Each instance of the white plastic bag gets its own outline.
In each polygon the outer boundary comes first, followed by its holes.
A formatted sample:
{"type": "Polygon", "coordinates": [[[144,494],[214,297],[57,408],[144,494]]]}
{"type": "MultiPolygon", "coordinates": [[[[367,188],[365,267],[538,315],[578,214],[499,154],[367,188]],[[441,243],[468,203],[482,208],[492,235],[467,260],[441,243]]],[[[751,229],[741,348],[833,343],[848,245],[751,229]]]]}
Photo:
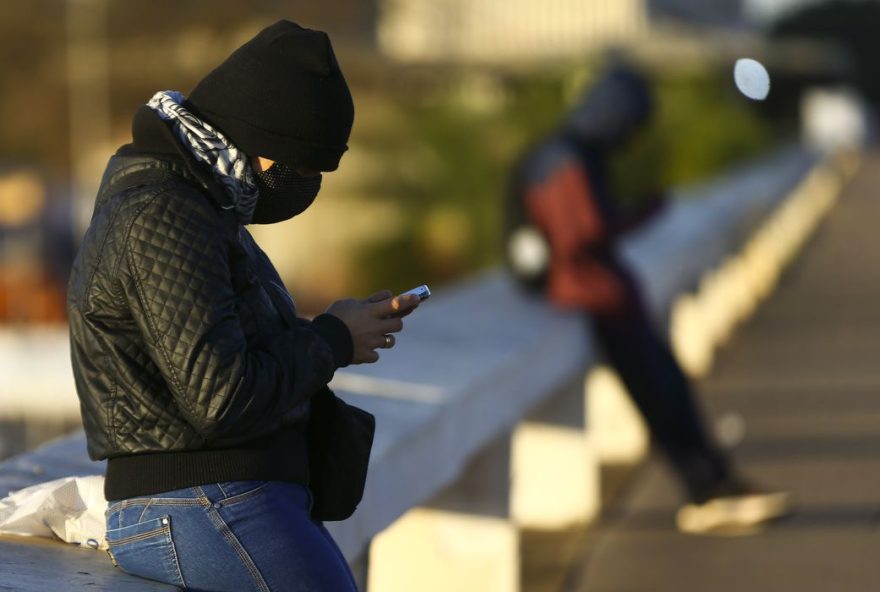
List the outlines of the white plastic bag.
{"type": "Polygon", "coordinates": [[[105,532],[105,512],[107,504],[103,494],[104,476],[68,477],[35,485],[19,490],[0,500],[0,533],[57,538],[67,542],[98,549],[106,549],[105,532]]]}

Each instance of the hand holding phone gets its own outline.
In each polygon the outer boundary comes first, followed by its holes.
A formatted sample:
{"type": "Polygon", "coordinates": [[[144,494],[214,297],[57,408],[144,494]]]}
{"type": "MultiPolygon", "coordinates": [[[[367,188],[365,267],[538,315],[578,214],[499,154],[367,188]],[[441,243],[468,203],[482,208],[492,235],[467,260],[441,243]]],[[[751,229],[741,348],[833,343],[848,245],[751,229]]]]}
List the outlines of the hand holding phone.
{"type": "Polygon", "coordinates": [[[427,285],[421,285],[417,287],[402,293],[401,295],[408,295],[412,294],[418,296],[420,302],[427,299],[431,296],[431,291],[427,285]]]}
{"type": "Polygon", "coordinates": [[[340,319],[346,326],[351,334],[353,347],[351,364],[374,363],[379,359],[378,349],[389,349],[395,346],[395,335],[403,329],[402,319],[418,307],[419,302],[430,295],[430,291],[425,285],[394,297],[389,290],[383,290],[372,295],[363,300],[346,299],[333,302],[325,312],[340,319]]]}
{"type": "Polygon", "coordinates": [[[418,297],[418,301],[413,305],[411,305],[404,309],[399,311],[391,316],[403,318],[412,312],[423,301],[430,297],[431,291],[427,285],[421,285],[400,294],[396,297],[416,295],[418,297]]]}

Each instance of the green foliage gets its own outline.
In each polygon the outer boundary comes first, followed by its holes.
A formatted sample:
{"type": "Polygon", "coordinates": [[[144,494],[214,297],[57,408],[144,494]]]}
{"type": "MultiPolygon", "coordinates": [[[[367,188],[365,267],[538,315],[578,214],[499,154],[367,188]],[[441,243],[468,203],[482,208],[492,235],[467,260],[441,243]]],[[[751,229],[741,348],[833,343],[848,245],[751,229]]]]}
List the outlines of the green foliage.
{"type": "Polygon", "coordinates": [[[370,195],[396,198],[407,222],[401,235],[363,254],[360,269],[369,270],[362,281],[365,288],[375,285],[409,286],[428,281],[436,285],[497,262],[501,243],[500,228],[503,195],[510,166],[527,143],[549,130],[564,107],[564,81],[559,75],[525,80],[492,81],[491,87],[472,89],[468,79],[453,81],[426,96],[418,97],[395,95],[391,98],[393,119],[376,124],[359,138],[359,148],[367,150],[378,162],[383,173],[368,186],[370,195]]]}
{"type": "Polygon", "coordinates": [[[774,140],[774,131],[768,122],[760,118],[756,111],[756,104],[744,98],[733,90],[731,81],[717,74],[664,76],[655,82],[657,109],[652,121],[613,162],[613,179],[619,196],[626,201],[634,201],[658,189],[684,185],[706,178],[733,164],[765,151],[774,140]]]}

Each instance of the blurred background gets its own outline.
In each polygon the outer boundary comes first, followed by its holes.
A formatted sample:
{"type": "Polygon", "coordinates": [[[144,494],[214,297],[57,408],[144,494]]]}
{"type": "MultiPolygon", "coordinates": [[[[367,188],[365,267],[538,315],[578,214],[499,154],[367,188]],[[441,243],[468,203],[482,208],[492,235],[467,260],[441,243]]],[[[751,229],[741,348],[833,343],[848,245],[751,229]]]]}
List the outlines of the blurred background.
{"type": "Polygon", "coordinates": [[[880,4],[870,1],[746,0],[367,0],[116,0],[33,0],[0,5],[0,358],[19,360],[20,374],[0,376],[0,459],[80,425],[66,355],[65,287],[72,259],[91,214],[94,194],[107,158],[130,137],[130,117],[156,90],[173,89],[186,93],[215,65],[267,24],[284,17],[329,32],[354,96],[357,114],[349,149],[338,171],[326,176],[320,198],[307,213],[283,224],[251,228],[296,298],[302,314],[317,314],[335,298],[364,296],[383,287],[399,292],[425,282],[436,288],[500,263],[502,202],[508,170],[526,146],[550,130],[611,55],[624,54],[645,68],[657,86],[660,110],[652,125],[615,164],[618,171],[640,171],[613,179],[624,197],[634,199],[647,187],[694,184],[793,140],[819,141],[828,128],[810,121],[816,85],[835,89],[870,112],[880,95],[880,82],[870,69],[880,43],[880,4]],[[731,67],[738,57],[757,58],[769,68],[773,88],[767,101],[753,102],[736,92],[731,67]],[[43,412],[25,411],[20,399],[57,394],[62,389],[70,404],[48,403],[43,412]]]}

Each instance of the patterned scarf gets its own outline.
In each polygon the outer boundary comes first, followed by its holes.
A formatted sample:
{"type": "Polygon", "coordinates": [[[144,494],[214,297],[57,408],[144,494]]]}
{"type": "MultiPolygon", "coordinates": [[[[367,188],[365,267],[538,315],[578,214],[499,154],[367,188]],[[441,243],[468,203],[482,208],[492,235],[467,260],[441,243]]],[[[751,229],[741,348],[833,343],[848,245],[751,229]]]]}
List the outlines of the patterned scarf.
{"type": "Polygon", "coordinates": [[[254,179],[254,174],[246,155],[233,145],[226,136],[209,124],[201,120],[183,106],[185,98],[181,93],[174,91],[160,91],[155,94],[146,105],[152,109],[164,120],[171,122],[175,133],[197,160],[210,166],[216,180],[222,185],[233,202],[223,209],[234,209],[241,223],[246,224],[251,221],[259,192],[254,179]]]}

